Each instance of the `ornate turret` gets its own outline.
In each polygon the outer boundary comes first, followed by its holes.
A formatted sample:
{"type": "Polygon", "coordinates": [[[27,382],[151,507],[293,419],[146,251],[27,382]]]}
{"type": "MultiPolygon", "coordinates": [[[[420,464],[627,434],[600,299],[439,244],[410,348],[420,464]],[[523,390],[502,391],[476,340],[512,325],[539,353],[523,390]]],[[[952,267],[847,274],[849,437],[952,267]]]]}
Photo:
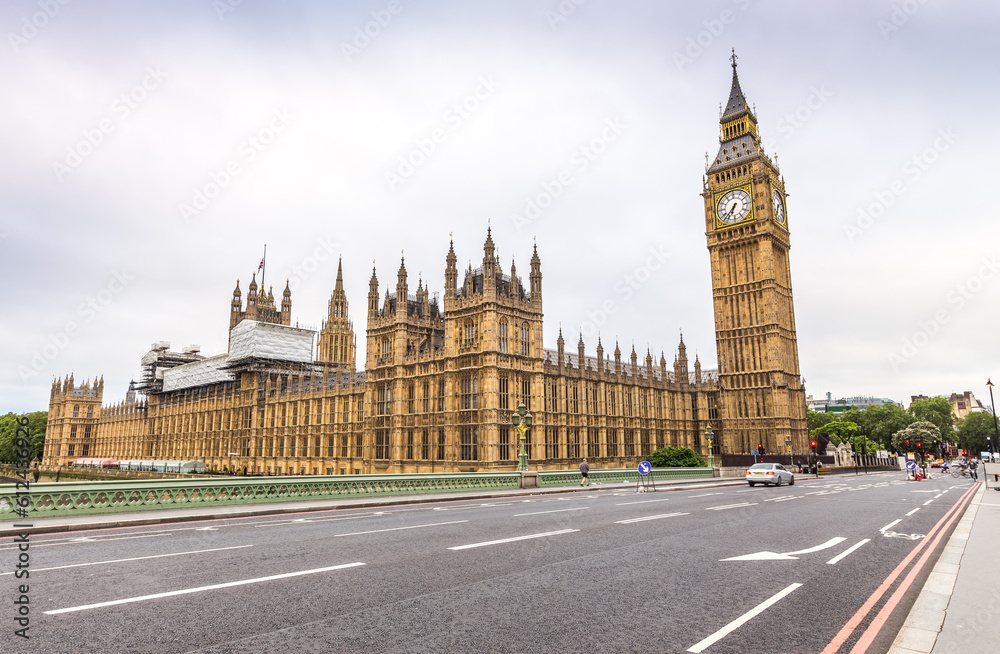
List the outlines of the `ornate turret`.
{"type": "Polygon", "coordinates": [[[281,324],[290,325],[291,309],[291,294],[289,282],[290,281],[286,280],[286,286],[283,292],[281,307],[281,324]]]}
{"type": "Polygon", "coordinates": [[[603,373],[605,368],[604,363],[604,349],[599,335],[598,342],[596,351],[597,357],[597,365],[599,373],[603,373]]]}
{"type": "Polygon", "coordinates": [[[338,263],[338,268],[335,286],[328,304],[328,315],[321,328],[317,345],[317,360],[338,364],[352,370],[355,368],[356,340],[353,330],[353,325],[348,316],[348,303],[344,289],[342,265],[342,259],[338,263]]]}
{"type": "Polygon", "coordinates": [[[379,303],[378,282],[374,265],[373,266],[372,275],[369,282],[368,305],[368,314],[369,318],[376,316],[378,313],[379,303]]]}
{"type": "Polygon", "coordinates": [[[405,268],[405,260],[401,256],[401,263],[397,275],[396,300],[396,312],[397,316],[401,316],[405,319],[407,312],[408,289],[407,278],[407,272],[405,268]]]}
{"type": "Polygon", "coordinates": [[[251,307],[256,307],[258,296],[258,285],[257,285],[254,272],[252,280],[248,288],[247,303],[247,310],[250,311],[251,307]]]}
{"type": "Polygon", "coordinates": [[[565,359],[565,351],[564,346],[565,344],[562,332],[561,325],[559,331],[557,342],[557,353],[558,351],[557,363],[560,368],[564,367],[565,359]]]}
{"type": "Polygon", "coordinates": [[[586,369],[585,356],[585,345],[582,336],[582,329],[578,343],[578,365],[579,369],[584,370],[586,369]]]}
{"type": "Polygon", "coordinates": [[[457,258],[454,251],[453,241],[452,239],[446,259],[445,284],[445,297],[450,298],[455,296],[457,292],[457,265],[456,267],[457,258]]]}
{"type": "Polygon", "coordinates": [[[537,251],[537,243],[533,249],[533,254],[530,263],[530,290],[532,303],[537,303],[540,307],[542,296],[542,276],[540,268],[540,260],[537,251]]]}

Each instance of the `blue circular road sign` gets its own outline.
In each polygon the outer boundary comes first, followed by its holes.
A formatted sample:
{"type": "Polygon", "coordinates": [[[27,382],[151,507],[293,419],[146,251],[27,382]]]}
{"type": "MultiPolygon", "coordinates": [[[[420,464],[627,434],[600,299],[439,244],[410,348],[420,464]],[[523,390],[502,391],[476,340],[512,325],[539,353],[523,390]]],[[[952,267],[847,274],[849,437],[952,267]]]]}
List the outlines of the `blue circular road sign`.
{"type": "Polygon", "coordinates": [[[649,473],[651,469],[651,464],[647,461],[643,461],[638,464],[638,471],[640,475],[645,475],[649,473]]]}
{"type": "Polygon", "coordinates": [[[915,470],[917,467],[916,463],[912,461],[908,461],[906,465],[906,467],[910,470],[915,470]]]}

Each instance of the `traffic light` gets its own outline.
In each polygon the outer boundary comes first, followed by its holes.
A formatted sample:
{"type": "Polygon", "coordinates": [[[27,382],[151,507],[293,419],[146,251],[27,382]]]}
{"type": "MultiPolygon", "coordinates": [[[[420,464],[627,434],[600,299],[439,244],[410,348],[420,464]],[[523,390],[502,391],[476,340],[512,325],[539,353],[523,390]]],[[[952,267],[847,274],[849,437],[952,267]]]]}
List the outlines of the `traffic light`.
{"type": "Polygon", "coordinates": [[[811,440],[810,443],[811,448],[813,453],[815,453],[817,448],[817,441],[815,440],[811,440]]]}
{"type": "Polygon", "coordinates": [[[760,455],[764,455],[765,453],[765,449],[763,444],[762,443],[758,443],[758,447],[757,448],[760,455]]]}
{"type": "Polygon", "coordinates": [[[910,448],[910,442],[909,440],[905,440],[904,443],[907,450],[908,452],[910,448]]]}

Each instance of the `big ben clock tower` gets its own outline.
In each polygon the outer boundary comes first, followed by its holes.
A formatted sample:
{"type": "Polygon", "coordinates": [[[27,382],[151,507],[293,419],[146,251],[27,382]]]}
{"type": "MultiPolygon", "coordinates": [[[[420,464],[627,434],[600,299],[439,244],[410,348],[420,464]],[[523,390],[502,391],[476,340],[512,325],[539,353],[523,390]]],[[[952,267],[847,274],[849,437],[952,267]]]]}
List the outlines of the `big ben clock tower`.
{"type": "Polygon", "coordinates": [[[762,150],[757,120],[740,87],[735,52],[731,58],[733,71],[731,91],[720,119],[720,145],[718,154],[707,168],[703,191],[708,248],[710,252],[720,389],[721,451],[732,453],[748,453],[762,445],[768,454],[788,452],[789,443],[794,453],[808,452],[805,394],[799,370],[789,259],[789,228],[794,217],[788,213],[784,182],[775,163],[762,150]]]}

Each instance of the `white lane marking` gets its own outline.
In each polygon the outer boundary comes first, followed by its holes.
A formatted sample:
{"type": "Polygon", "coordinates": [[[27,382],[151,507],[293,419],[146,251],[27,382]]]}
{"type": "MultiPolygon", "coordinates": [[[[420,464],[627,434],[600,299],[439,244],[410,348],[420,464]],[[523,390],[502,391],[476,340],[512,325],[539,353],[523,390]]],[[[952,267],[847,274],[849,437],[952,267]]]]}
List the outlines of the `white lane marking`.
{"type": "Polygon", "coordinates": [[[656,502],[669,501],[670,498],[663,498],[661,499],[656,499],[648,500],[636,501],[621,503],[616,504],[616,506],[621,506],[626,505],[646,503],[656,502]]]}
{"type": "Polygon", "coordinates": [[[811,492],[807,492],[806,495],[818,494],[822,494],[826,492],[827,491],[813,491],[811,492]]]}
{"type": "Polygon", "coordinates": [[[749,489],[745,490],[741,490],[735,491],[736,493],[755,492],[754,489],[749,489]]]}
{"type": "Polygon", "coordinates": [[[909,517],[921,509],[918,507],[913,509],[912,510],[905,514],[905,516],[909,517]]]}
{"type": "Polygon", "coordinates": [[[937,491],[931,490],[913,490],[912,493],[933,493],[937,491]]]}
{"type": "Polygon", "coordinates": [[[401,530],[405,530],[428,527],[447,525],[468,522],[468,520],[459,520],[457,521],[453,521],[438,523],[434,523],[402,527],[373,530],[341,534],[335,534],[334,537],[342,537],[387,532],[401,530]]]}
{"type": "Polygon", "coordinates": [[[797,551],[782,553],[778,553],[765,551],[723,559],[719,561],[741,561],[764,560],[798,560],[795,555],[812,553],[832,547],[846,540],[844,537],[834,537],[828,541],[817,546],[797,551]]]}
{"type": "Polygon", "coordinates": [[[935,499],[940,498],[943,494],[943,492],[936,495],[935,495],[933,499],[935,499]]]}
{"type": "MultiPolygon", "coordinates": [[[[360,514],[351,516],[324,518],[316,518],[289,520],[252,524],[253,528],[272,527],[284,527],[301,523],[316,523],[332,521],[354,520],[355,519],[369,518],[380,514],[360,514]]],[[[222,525],[225,526],[232,526],[230,525],[222,525]]]]}
{"type": "MultiPolygon", "coordinates": [[[[32,568],[30,572],[37,572],[79,567],[136,561],[141,560],[160,558],[219,551],[252,547],[254,545],[243,545],[241,546],[235,546],[202,550],[136,557],[112,560],[73,564],[44,568],[32,568]]],[[[0,576],[14,574],[14,572],[0,573],[0,576]]]]}
{"type": "Polygon", "coordinates": [[[575,507],[577,508],[572,508],[553,510],[541,511],[522,514],[514,514],[513,517],[519,517],[560,512],[572,511],[583,510],[589,509],[591,507],[575,507]]]}
{"type": "MultiPolygon", "coordinates": [[[[690,513],[682,512],[684,513],[675,513],[656,515],[637,518],[616,521],[616,524],[628,524],[643,521],[687,515],[690,513]]],[[[13,573],[5,573],[9,575],[13,573]]]]}
{"type": "Polygon", "coordinates": [[[498,544],[513,542],[517,541],[559,535],[579,531],[576,529],[566,529],[555,531],[510,538],[458,546],[450,547],[447,549],[456,551],[498,544]]]}
{"type": "Polygon", "coordinates": [[[720,640],[753,618],[762,613],[768,608],[796,590],[804,584],[798,583],[793,583],[781,591],[706,638],[696,644],[687,650],[688,652],[699,653],[703,651],[719,640],[720,640]]]}
{"type": "MultiPolygon", "coordinates": [[[[74,538],[68,539],[63,542],[45,542],[37,544],[32,543],[30,547],[34,548],[46,546],[50,546],[87,543],[101,543],[111,541],[149,537],[165,535],[171,535],[168,533],[151,533],[151,534],[106,538],[74,538]]],[[[17,549],[15,547],[0,547],[0,551],[17,549]]]]}
{"type": "Polygon", "coordinates": [[[696,498],[710,496],[723,494],[721,493],[705,493],[707,494],[702,494],[691,496],[689,497],[692,498],[696,498]]]}
{"type": "Polygon", "coordinates": [[[827,564],[833,565],[837,563],[841,560],[861,547],[870,541],[870,539],[864,539],[828,561],[827,560],[827,564]]]}
{"type": "Polygon", "coordinates": [[[901,522],[901,519],[897,519],[881,528],[878,532],[884,532],[888,530],[897,524],[901,522]]]}
{"type": "Polygon", "coordinates": [[[747,503],[745,502],[743,503],[727,505],[723,505],[712,507],[708,507],[704,510],[723,510],[748,506],[752,506],[758,503],[747,503]]]}
{"type": "Polygon", "coordinates": [[[934,499],[932,498],[923,503],[923,506],[926,506],[934,501],[934,499]]]}
{"type": "MultiPolygon", "coordinates": [[[[781,502],[790,500],[799,499],[803,497],[804,496],[789,496],[787,497],[777,498],[772,501],[781,502]]],[[[772,500],[765,500],[767,501],[771,501],[772,500]]]]}
{"type": "Polygon", "coordinates": [[[224,588],[276,580],[360,566],[365,566],[363,562],[350,563],[310,570],[282,574],[199,587],[153,594],[61,609],[46,611],[45,614],[52,615],[143,601],[224,588]]]}

